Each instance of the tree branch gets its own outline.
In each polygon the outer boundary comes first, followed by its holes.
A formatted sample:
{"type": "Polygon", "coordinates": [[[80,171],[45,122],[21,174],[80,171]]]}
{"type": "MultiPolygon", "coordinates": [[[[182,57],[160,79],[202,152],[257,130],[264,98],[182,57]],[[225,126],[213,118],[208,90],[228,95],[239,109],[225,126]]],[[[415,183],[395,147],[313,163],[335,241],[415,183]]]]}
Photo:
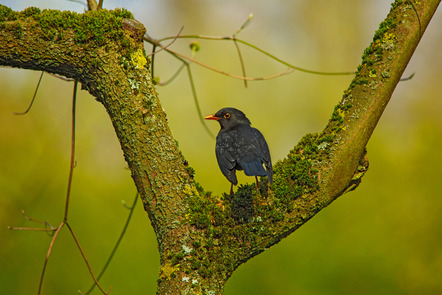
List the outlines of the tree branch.
{"type": "Polygon", "coordinates": [[[330,121],[322,133],[306,135],[285,158],[274,165],[274,182],[270,187],[263,178],[259,195],[252,185],[241,186],[233,197],[226,195],[217,198],[206,192],[193,181],[193,170],[187,166],[168,127],[166,118],[150,78],[140,36],[144,35],[144,27],[135,21],[127,11],[119,10],[113,11],[99,10],[82,14],[54,11],[38,11],[34,7],[18,13],[0,5],[0,65],[45,71],[76,79],[104,105],[114,126],[132,175],[157,236],[161,260],[157,291],[162,294],[189,293],[221,293],[225,282],[239,265],[273,245],[294,231],[342,194],[356,188],[368,166],[365,147],[403,72],[440,1],[426,0],[412,5],[407,1],[395,1],[389,14],[376,33],[370,46],[365,50],[362,63],[355,78],[334,110],[330,121]]]}

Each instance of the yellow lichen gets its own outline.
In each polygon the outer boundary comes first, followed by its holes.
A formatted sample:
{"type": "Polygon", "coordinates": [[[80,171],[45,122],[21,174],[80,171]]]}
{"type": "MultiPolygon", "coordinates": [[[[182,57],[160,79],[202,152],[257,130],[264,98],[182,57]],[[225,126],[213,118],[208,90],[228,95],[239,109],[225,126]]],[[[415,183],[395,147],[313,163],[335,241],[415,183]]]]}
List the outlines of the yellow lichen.
{"type": "Polygon", "coordinates": [[[161,269],[161,273],[160,277],[163,278],[167,278],[165,279],[170,280],[171,277],[173,273],[179,270],[179,265],[175,266],[172,266],[168,261],[161,269]]]}
{"type": "Polygon", "coordinates": [[[141,68],[143,68],[147,63],[147,61],[141,49],[138,49],[137,51],[131,54],[131,60],[132,64],[136,69],[141,68]]]}
{"type": "Polygon", "coordinates": [[[385,50],[391,49],[394,47],[394,43],[397,39],[395,35],[396,34],[385,32],[387,33],[384,33],[381,39],[377,39],[375,42],[375,48],[377,48],[381,47],[383,49],[387,49],[385,50]]]}
{"type": "Polygon", "coordinates": [[[187,196],[199,196],[199,194],[195,187],[196,186],[192,186],[188,184],[185,184],[183,191],[187,196]]]}
{"type": "Polygon", "coordinates": [[[345,110],[338,109],[339,116],[340,115],[343,119],[345,116],[345,110]]]}

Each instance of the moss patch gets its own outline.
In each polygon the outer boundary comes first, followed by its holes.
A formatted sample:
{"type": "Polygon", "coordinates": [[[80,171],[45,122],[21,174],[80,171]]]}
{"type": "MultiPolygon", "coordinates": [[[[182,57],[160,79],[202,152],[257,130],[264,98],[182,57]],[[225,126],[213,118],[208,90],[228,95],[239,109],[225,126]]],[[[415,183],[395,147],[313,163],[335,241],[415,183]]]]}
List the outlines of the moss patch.
{"type": "Polygon", "coordinates": [[[131,43],[126,41],[125,32],[123,28],[123,18],[133,18],[132,13],[124,9],[116,9],[111,11],[104,9],[97,11],[90,11],[80,14],[75,12],[67,11],[50,10],[46,9],[42,10],[38,8],[32,7],[28,8],[21,12],[15,12],[11,9],[3,5],[0,5],[0,22],[2,22],[0,29],[16,30],[19,38],[21,32],[16,28],[21,24],[16,22],[13,26],[4,22],[20,20],[22,21],[32,19],[38,23],[41,30],[41,39],[55,42],[64,38],[67,31],[73,30],[73,38],[76,44],[87,44],[91,47],[99,47],[114,42],[127,47],[131,43]]]}
{"type": "Polygon", "coordinates": [[[8,7],[0,4],[0,22],[11,21],[17,20],[19,14],[14,11],[8,7]]]}

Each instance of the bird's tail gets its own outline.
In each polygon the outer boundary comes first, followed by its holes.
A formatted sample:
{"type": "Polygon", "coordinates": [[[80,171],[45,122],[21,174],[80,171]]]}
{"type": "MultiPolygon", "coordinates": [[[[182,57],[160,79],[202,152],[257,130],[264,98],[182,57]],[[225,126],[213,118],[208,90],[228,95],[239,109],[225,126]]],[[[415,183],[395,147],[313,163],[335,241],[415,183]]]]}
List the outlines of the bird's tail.
{"type": "Polygon", "coordinates": [[[254,161],[252,162],[245,162],[241,163],[242,169],[243,167],[244,173],[248,176],[267,176],[268,174],[266,170],[263,167],[262,163],[258,161],[254,161]]]}

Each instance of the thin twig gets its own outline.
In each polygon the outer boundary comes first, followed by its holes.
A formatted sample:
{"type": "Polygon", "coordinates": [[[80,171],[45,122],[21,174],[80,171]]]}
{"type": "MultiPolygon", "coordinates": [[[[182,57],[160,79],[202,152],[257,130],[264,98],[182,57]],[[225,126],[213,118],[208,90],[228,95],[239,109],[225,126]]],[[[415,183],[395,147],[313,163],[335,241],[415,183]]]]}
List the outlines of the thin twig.
{"type": "MultiPolygon", "coordinates": [[[[244,63],[240,49],[240,48],[236,40],[237,39],[234,39],[233,42],[237,51],[239,57],[242,73],[243,76],[246,77],[246,72],[244,63]]],[[[253,15],[254,14],[250,13],[249,17],[235,33],[233,36],[233,38],[236,38],[237,35],[250,24],[253,19],[253,15]]],[[[247,80],[244,80],[244,85],[246,89],[248,86],[247,80]]]]}
{"type": "Polygon", "coordinates": [[[14,227],[8,226],[8,229],[13,230],[21,230],[38,231],[43,231],[52,232],[57,230],[57,228],[55,228],[51,227],[50,229],[46,228],[47,229],[43,228],[35,228],[19,227],[14,227]]]}
{"type": "Polygon", "coordinates": [[[39,228],[19,227],[14,227],[8,226],[8,229],[13,230],[20,230],[39,231],[43,231],[47,232],[49,236],[52,236],[53,234],[57,229],[58,228],[54,228],[52,225],[45,221],[31,218],[27,216],[24,212],[24,210],[22,210],[22,214],[25,219],[32,222],[43,224],[47,227],[49,226],[49,228],[39,228]]]}
{"type": "Polygon", "coordinates": [[[46,73],[57,78],[64,81],[69,82],[75,81],[75,79],[71,78],[69,78],[56,74],[48,72],[46,73]]]}
{"type": "Polygon", "coordinates": [[[43,267],[39,283],[38,294],[40,294],[44,278],[47,265],[53,246],[58,235],[63,226],[67,224],[68,211],[69,207],[70,195],[73,172],[73,169],[75,164],[74,160],[75,156],[75,124],[76,98],[78,82],[75,80],[74,87],[73,95],[72,112],[72,116],[71,151],[71,159],[69,176],[68,185],[65,208],[64,217],[62,223],[58,226],[52,239],[47,253],[43,267]]]}
{"type": "Polygon", "coordinates": [[[68,0],[66,1],[74,2],[84,5],[85,8],[89,7],[86,5],[88,4],[80,0],[68,0]]]}
{"type": "MultiPolygon", "coordinates": [[[[243,76],[246,77],[246,74],[244,62],[242,56],[238,43],[237,43],[235,39],[233,42],[236,48],[240,62],[242,73],[243,76]]],[[[246,89],[248,86],[247,81],[248,80],[244,79],[244,85],[246,89]]]]}
{"type": "Polygon", "coordinates": [[[199,119],[200,119],[201,125],[202,123],[204,127],[208,134],[213,138],[215,138],[214,134],[213,134],[205,123],[203,117],[200,107],[193,79],[190,67],[191,66],[187,65],[187,69],[188,75],[190,81],[192,93],[194,98],[194,102],[196,106],[199,119]]]}
{"type": "Polygon", "coordinates": [[[64,220],[65,221],[67,220],[68,216],[69,205],[71,189],[73,175],[73,171],[75,166],[75,136],[76,114],[76,101],[77,95],[78,81],[74,81],[74,88],[72,102],[72,124],[71,129],[71,148],[70,167],[68,183],[66,199],[65,205],[64,220]]]}
{"type": "Polygon", "coordinates": [[[101,286],[97,280],[90,265],[84,252],[75,234],[70,225],[66,222],[65,223],[71,234],[74,239],[77,246],[86,264],[92,278],[97,286],[103,294],[108,294],[101,286]]]}
{"type": "MultiPolygon", "coordinates": [[[[151,78],[154,79],[154,67],[155,55],[152,55],[151,58],[151,68],[150,70],[151,74],[151,78]]],[[[153,45],[152,50],[152,52],[154,52],[157,46],[155,44],[151,44],[153,45]]]]}
{"type": "Polygon", "coordinates": [[[39,295],[41,292],[43,281],[44,278],[47,265],[52,249],[56,239],[60,231],[65,224],[65,223],[64,219],[55,232],[53,237],[52,238],[47,254],[45,259],[42,271],[40,278],[38,290],[37,294],[39,295]]]}
{"type": "Polygon", "coordinates": [[[25,214],[24,210],[21,211],[21,212],[24,218],[27,220],[38,223],[45,224],[46,224],[52,227],[50,224],[45,221],[36,219],[29,217],[25,214]]]}
{"type": "MultiPolygon", "coordinates": [[[[197,94],[189,64],[186,60],[175,54],[171,53],[174,57],[178,59],[182,64],[182,65],[174,75],[169,80],[164,83],[159,84],[162,85],[166,85],[175,79],[184,67],[188,68],[187,69],[188,75],[190,81],[191,89],[195,104],[200,121],[209,136],[214,137],[213,133],[210,130],[206,124],[205,120],[201,119],[203,118],[198,99],[197,94]]],[[[144,40],[154,45],[152,51],[155,51],[156,46],[162,47],[162,45],[156,40],[145,34],[144,40]]],[[[153,55],[151,65],[151,75],[154,76],[154,59],[155,55],[153,55]]],[[[165,48],[166,52],[170,52],[169,49],[165,48]]]]}
{"type": "Polygon", "coordinates": [[[29,105],[27,109],[23,112],[14,112],[15,115],[23,115],[28,113],[32,106],[36,97],[41,81],[44,73],[44,71],[43,70],[38,81],[33,97],[30,104],[29,105]]]}
{"type": "Polygon", "coordinates": [[[154,55],[170,46],[175,42],[181,33],[184,27],[182,26],[180,30],[173,40],[170,43],[163,47],[162,45],[161,47],[158,51],[154,52],[153,52],[145,57],[148,57],[154,55]]]}
{"type": "MultiPolygon", "coordinates": [[[[195,39],[216,40],[227,40],[231,41],[236,40],[236,41],[254,49],[282,64],[292,69],[307,73],[321,75],[348,75],[355,74],[355,72],[326,72],[316,71],[310,70],[295,66],[287,62],[282,60],[262,49],[256,46],[241,39],[229,36],[223,37],[210,36],[198,35],[182,35],[177,38],[181,39],[185,39],[191,38],[195,39]]],[[[174,37],[166,37],[158,40],[159,42],[167,40],[174,37]]]]}
{"type": "Polygon", "coordinates": [[[420,18],[416,8],[411,0],[407,0],[407,1],[412,7],[418,20],[419,28],[420,38],[422,38],[423,31],[422,33],[422,31],[420,18]]]}
{"type": "MultiPolygon", "coordinates": [[[[215,72],[231,77],[236,79],[253,81],[273,79],[293,72],[294,71],[286,71],[275,75],[263,77],[255,77],[253,78],[235,75],[222,71],[203,63],[196,60],[191,57],[186,56],[161,45],[160,41],[171,39],[169,37],[158,40],[152,38],[145,34],[144,39],[146,41],[157,47],[162,47],[163,49],[176,57],[179,57],[204,67],[215,72]]],[[[233,40],[233,37],[226,37],[230,39],[228,40],[233,40]]],[[[181,38],[184,36],[179,36],[175,38],[181,38]]],[[[238,40],[240,39],[235,39],[238,40]]]]}
{"type": "Polygon", "coordinates": [[[267,80],[272,79],[286,75],[291,73],[295,70],[289,69],[281,73],[269,76],[261,77],[245,77],[232,74],[222,71],[203,63],[191,58],[177,52],[173,51],[169,49],[165,49],[166,51],[176,55],[182,58],[204,67],[215,72],[237,79],[244,80],[252,81],[267,80]]]}
{"type": "Polygon", "coordinates": [[[413,78],[415,74],[416,73],[412,73],[410,76],[403,78],[400,79],[401,83],[403,81],[407,81],[413,78]]]}
{"type": "Polygon", "coordinates": [[[235,37],[250,24],[253,19],[253,13],[250,13],[247,19],[242,25],[235,33],[233,36],[235,37]]]}
{"type": "MultiPolygon", "coordinates": [[[[132,206],[130,207],[130,211],[125,224],[121,233],[113,249],[101,271],[97,278],[97,281],[99,281],[109,265],[111,261],[125,234],[133,214],[135,206],[137,202],[138,198],[138,191],[133,202],[132,206]]],[[[87,292],[86,295],[90,294],[93,290],[96,284],[93,284],[87,292]]]]}
{"type": "Polygon", "coordinates": [[[162,86],[166,86],[174,80],[181,72],[186,66],[187,63],[182,63],[180,67],[179,66],[178,70],[172,75],[173,76],[164,82],[160,82],[159,85],[162,86]]]}

